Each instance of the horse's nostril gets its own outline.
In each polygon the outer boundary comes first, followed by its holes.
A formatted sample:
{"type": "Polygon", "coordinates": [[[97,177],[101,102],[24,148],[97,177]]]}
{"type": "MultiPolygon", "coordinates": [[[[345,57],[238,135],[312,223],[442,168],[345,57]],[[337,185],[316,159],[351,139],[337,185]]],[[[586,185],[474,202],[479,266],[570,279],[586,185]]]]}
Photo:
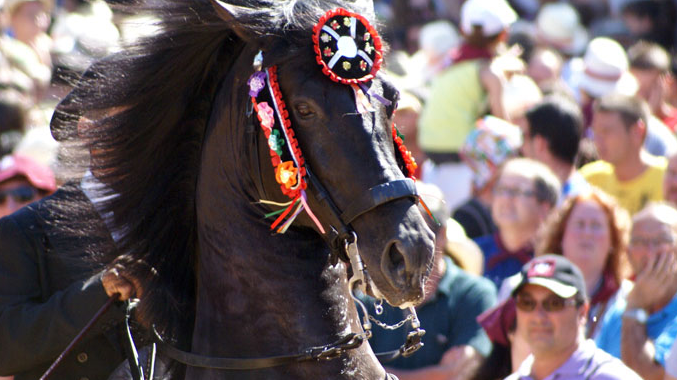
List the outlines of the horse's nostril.
{"type": "Polygon", "coordinates": [[[388,250],[388,260],[390,268],[390,273],[392,273],[395,277],[398,282],[404,282],[405,278],[406,267],[406,263],[403,255],[400,251],[395,243],[392,243],[388,250]]]}

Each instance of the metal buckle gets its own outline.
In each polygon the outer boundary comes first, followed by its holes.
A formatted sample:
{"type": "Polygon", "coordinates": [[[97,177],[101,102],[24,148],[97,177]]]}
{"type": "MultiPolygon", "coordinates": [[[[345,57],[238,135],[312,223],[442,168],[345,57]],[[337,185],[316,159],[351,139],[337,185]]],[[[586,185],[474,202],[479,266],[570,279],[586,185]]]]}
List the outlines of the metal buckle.
{"type": "Polygon", "coordinates": [[[401,354],[403,357],[407,357],[411,355],[419,349],[424,345],[421,340],[423,335],[425,334],[425,330],[420,328],[416,328],[416,329],[408,333],[406,341],[404,345],[400,349],[401,354]]]}

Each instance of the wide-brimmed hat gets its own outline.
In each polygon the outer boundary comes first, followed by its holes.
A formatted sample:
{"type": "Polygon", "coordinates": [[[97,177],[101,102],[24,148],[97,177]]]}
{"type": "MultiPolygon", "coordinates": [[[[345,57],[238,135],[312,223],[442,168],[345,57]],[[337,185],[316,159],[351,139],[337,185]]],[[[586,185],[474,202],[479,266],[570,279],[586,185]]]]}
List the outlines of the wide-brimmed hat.
{"type": "Polygon", "coordinates": [[[588,41],[588,34],[584,26],[580,23],[580,19],[578,14],[574,7],[567,3],[558,2],[545,4],[538,13],[536,20],[536,30],[538,38],[550,46],[567,55],[578,55],[582,54],[588,41]]]}
{"type": "Polygon", "coordinates": [[[468,0],[462,5],[461,12],[461,28],[463,32],[468,35],[472,34],[474,26],[481,26],[483,35],[487,37],[496,35],[508,27],[517,20],[517,15],[515,12],[505,0],[468,0]]]}
{"type": "Polygon", "coordinates": [[[618,93],[630,96],[634,95],[637,91],[638,85],[636,80],[628,70],[629,65],[626,53],[622,46],[617,42],[611,39],[604,37],[600,37],[594,39],[589,43],[583,58],[583,70],[580,74],[579,87],[594,98],[598,98],[611,93],[618,93]]]}
{"type": "Polygon", "coordinates": [[[483,271],[484,257],[482,251],[476,243],[466,235],[464,228],[455,219],[448,218],[446,222],[446,243],[444,247],[445,253],[449,255],[460,268],[469,273],[481,276],[483,271]]]}

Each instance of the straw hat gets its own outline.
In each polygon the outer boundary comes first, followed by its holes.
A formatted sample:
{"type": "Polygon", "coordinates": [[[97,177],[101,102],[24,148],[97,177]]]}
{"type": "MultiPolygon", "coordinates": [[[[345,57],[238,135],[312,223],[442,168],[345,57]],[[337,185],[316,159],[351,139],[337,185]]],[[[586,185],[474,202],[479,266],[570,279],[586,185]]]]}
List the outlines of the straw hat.
{"type": "Polygon", "coordinates": [[[474,241],[467,237],[464,229],[456,220],[449,218],[446,222],[446,240],[445,251],[457,264],[462,269],[469,273],[481,276],[483,271],[484,263],[484,256],[480,248],[474,241]]]}
{"type": "Polygon", "coordinates": [[[599,37],[590,41],[583,59],[583,71],[580,75],[579,87],[593,97],[598,98],[614,92],[630,96],[635,94],[638,87],[638,83],[628,70],[628,60],[624,49],[619,43],[611,39],[604,37],[599,37]]]}
{"type": "Polygon", "coordinates": [[[586,46],[588,39],[588,34],[584,26],[581,25],[579,16],[576,10],[570,4],[559,2],[545,4],[539,12],[536,19],[536,28],[538,37],[547,44],[555,48],[564,54],[576,56],[582,54],[586,46]]]}

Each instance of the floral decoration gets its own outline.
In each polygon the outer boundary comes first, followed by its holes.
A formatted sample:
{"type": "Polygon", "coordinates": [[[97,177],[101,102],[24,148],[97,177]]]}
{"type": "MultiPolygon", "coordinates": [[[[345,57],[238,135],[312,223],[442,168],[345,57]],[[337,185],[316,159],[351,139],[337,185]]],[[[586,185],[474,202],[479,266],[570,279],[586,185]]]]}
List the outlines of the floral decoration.
{"type": "Polygon", "coordinates": [[[254,97],[258,96],[259,92],[265,87],[265,80],[266,76],[264,72],[257,71],[250,77],[247,83],[250,89],[249,92],[249,96],[254,97]]]}
{"type": "Polygon", "coordinates": [[[285,188],[289,189],[296,185],[297,181],[298,169],[294,165],[293,161],[286,161],[279,164],[276,169],[276,180],[279,184],[284,186],[285,188]]]}
{"type": "Polygon", "coordinates": [[[274,111],[267,102],[258,103],[257,111],[262,127],[271,130],[275,122],[274,117],[274,111]]]}

